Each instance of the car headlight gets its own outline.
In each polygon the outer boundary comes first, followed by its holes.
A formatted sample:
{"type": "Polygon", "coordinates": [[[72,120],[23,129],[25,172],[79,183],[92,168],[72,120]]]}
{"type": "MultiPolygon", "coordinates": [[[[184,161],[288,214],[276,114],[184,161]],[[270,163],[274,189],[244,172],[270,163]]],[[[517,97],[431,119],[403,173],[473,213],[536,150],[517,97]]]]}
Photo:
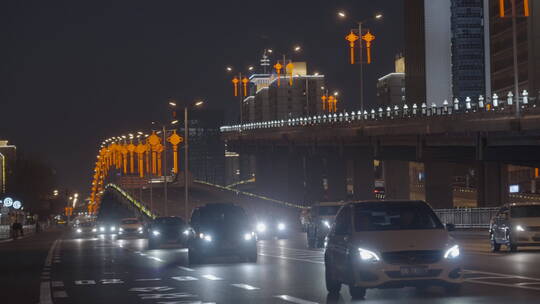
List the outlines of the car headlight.
{"type": "Polygon", "coordinates": [[[97,230],[98,229],[94,228],[93,227],[92,232],[96,232],[97,230]]]}
{"type": "Polygon", "coordinates": [[[105,227],[100,227],[100,231],[103,232],[105,231],[105,227]]]}
{"type": "Polygon", "coordinates": [[[453,259],[459,257],[460,253],[459,247],[458,245],[454,245],[445,252],[444,257],[446,259],[453,259]]]}
{"type": "MultiPolygon", "coordinates": [[[[125,230],[123,228],[119,228],[119,231],[122,232],[125,230]]],[[[113,231],[114,231],[114,230],[113,229],[113,231]]]]}
{"type": "Polygon", "coordinates": [[[248,241],[252,240],[253,236],[252,233],[247,233],[245,234],[244,235],[244,240],[248,241]]]}
{"type": "Polygon", "coordinates": [[[516,231],[520,232],[524,232],[525,230],[525,228],[523,226],[519,225],[518,225],[515,227],[516,231]]]}
{"type": "Polygon", "coordinates": [[[161,234],[160,231],[156,230],[153,230],[152,233],[154,236],[159,236],[161,234]]]}
{"type": "Polygon", "coordinates": [[[212,240],[212,239],[211,235],[204,235],[204,240],[208,242],[211,242],[212,240]]]}
{"type": "Polygon", "coordinates": [[[359,248],[358,247],[359,255],[362,261],[369,262],[375,262],[380,261],[380,259],[376,253],[367,249],[359,248]]]}
{"type": "Polygon", "coordinates": [[[324,220],[322,222],[325,227],[327,228],[331,228],[331,226],[329,222],[330,221],[324,220]]]}
{"type": "Polygon", "coordinates": [[[281,231],[285,230],[286,227],[284,223],[278,223],[277,228],[279,228],[277,229],[281,231]]]}
{"type": "Polygon", "coordinates": [[[140,227],[139,226],[138,231],[143,231],[143,229],[144,228],[140,227]]]}
{"type": "Polygon", "coordinates": [[[79,228],[77,229],[76,230],[77,233],[81,233],[83,231],[79,228]]]}
{"type": "Polygon", "coordinates": [[[257,227],[257,231],[259,232],[263,232],[266,231],[266,225],[263,223],[258,223],[256,229],[257,227]]]}
{"type": "Polygon", "coordinates": [[[190,231],[188,230],[184,230],[183,233],[185,235],[189,235],[190,233],[190,231]]]}
{"type": "Polygon", "coordinates": [[[113,227],[110,227],[110,231],[116,231],[116,227],[115,226],[111,226],[113,227]]]}

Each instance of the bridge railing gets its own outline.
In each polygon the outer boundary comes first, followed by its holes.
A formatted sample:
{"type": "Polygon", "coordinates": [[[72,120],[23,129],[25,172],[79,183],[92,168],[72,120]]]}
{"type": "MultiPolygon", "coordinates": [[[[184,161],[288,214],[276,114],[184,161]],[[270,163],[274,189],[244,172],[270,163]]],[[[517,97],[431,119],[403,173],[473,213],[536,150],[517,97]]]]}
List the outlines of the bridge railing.
{"type": "Polygon", "coordinates": [[[104,188],[107,189],[112,189],[124,199],[134,208],[143,215],[146,216],[151,219],[154,219],[156,216],[144,203],[140,202],[134,198],[127,192],[117,185],[112,183],[110,183],[104,188]]]}
{"type": "Polygon", "coordinates": [[[434,210],[437,215],[443,223],[450,223],[454,224],[458,228],[489,228],[490,221],[496,214],[499,209],[498,207],[493,207],[491,208],[467,208],[445,209],[436,209],[434,210]]]}
{"type": "MultiPolygon", "coordinates": [[[[457,99],[451,104],[445,101],[441,107],[434,104],[430,106],[425,103],[420,105],[414,104],[410,106],[406,104],[402,106],[398,105],[391,107],[382,108],[360,111],[321,114],[317,115],[277,120],[258,122],[251,122],[240,125],[223,126],[220,128],[221,132],[233,132],[284,127],[296,127],[318,125],[346,123],[346,124],[373,121],[406,119],[454,117],[452,116],[465,115],[483,117],[503,116],[516,113],[516,106],[515,101],[510,94],[505,101],[500,101],[498,96],[495,94],[489,101],[485,101],[482,95],[473,102],[469,97],[464,104],[457,99]]],[[[520,98],[520,113],[526,113],[535,110],[540,103],[538,98],[529,99],[528,94],[525,90],[520,98]]]]}

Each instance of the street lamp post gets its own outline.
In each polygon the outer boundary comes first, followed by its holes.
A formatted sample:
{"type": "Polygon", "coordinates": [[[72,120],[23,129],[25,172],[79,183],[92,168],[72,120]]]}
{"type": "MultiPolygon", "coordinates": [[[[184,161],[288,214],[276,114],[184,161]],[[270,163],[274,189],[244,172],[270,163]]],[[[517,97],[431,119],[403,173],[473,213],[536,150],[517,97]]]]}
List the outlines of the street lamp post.
{"type": "MultiPolygon", "coordinates": [[[[189,182],[188,178],[189,178],[188,172],[189,168],[189,109],[193,107],[199,107],[203,105],[204,101],[199,100],[192,103],[184,103],[184,137],[183,141],[184,145],[184,214],[186,221],[189,215],[188,211],[189,207],[189,182]]],[[[170,103],[172,107],[176,107],[176,103],[170,103]]],[[[173,124],[179,123],[176,119],[173,124]]]]}
{"type": "MultiPolygon", "coordinates": [[[[378,20],[382,19],[383,15],[379,13],[371,17],[357,22],[358,26],[359,46],[359,51],[360,79],[360,109],[363,114],[364,108],[364,82],[363,77],[364,79],[363,72],[364,68],[363,67],[364,63],[363,58],[363,47],[362,43],[363,27],[364,23],[366,23],[371,20],[378,20]]],[[[340,18],[346,18],[347,16],[345,12],[341,11],[337,13],[340,18]]]]}
{"type": "MultiPolygon", "coordinates": [[[[240,127],[243,123],[243,102],[247,94],[247,86],[249,82],[245,75],[240,71],[237,75],[233,77],[233,81],[235,96],[239,97],[239,121],[240,127]]],[[[227,66],[226,71],[230,73],[235,69],[231,66],[227,66]]],[[[247,71],[254,71],[254,66],[248,66],[247,71]]]]}

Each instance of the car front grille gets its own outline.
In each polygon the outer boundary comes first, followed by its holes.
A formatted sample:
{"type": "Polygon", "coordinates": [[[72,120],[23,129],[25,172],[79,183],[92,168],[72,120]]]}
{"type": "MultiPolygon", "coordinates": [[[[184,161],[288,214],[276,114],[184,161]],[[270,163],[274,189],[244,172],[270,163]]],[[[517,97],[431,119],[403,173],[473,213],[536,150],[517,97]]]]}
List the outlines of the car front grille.
{"type": "Polygon", "coordinates": [[[441,274],[442,270],[440,269],[428,269],[425,274],[419,275],[404,275],[399,271],[388,271],[384,272],[386,273],[388,277],[396,279],[401,278],[421,277],[437,277],[441,274]]]}
{"type": "Polygon", "coordinates": [[[426,250],[422,251],[410,251],[388,252],[382,253],[382,257],[385,262],[390,264],[407,265],[426,264],[430,264],[437,263],[442,257],[442,251],[430,250],[426,250]]]}

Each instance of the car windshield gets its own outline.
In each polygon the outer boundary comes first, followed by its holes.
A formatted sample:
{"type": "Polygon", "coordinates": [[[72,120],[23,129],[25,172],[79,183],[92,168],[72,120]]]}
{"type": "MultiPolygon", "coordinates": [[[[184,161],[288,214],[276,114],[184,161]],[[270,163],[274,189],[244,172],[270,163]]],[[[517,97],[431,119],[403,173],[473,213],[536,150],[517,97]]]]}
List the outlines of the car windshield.
{"type": "Polygon", "coordinates": [[[154,220],[154,224],[157,225],[165,225],[170,226],[179,225],[183,225],[184,223],[182,219],[173,217],[168,217],[164,218],[158,218],[154,220]]]}
{"type": "Polygon", "coordinates": [[[338,205],[339,206],[319,206],[318,211],[319,215],[322,216],[335,216],[340,208],[342,207],[338,205]]]}
{"type": "Polygon", "coordinates": [[[357,205],[354,210],[354,215],[355,231],[399,230],[434,229],[442,229],[443,226],[435,214],[426,204],[418,202],[403,202],[381,203],[365,203],[357,205]]]}
{"type": "Polygon", "coordinates": [[[138,220],[134,219],[125,219],[127,220],[122,220],[122,224],[138,224],[139,222],[138,220]]]}
{"type": "Polygon", "coordinates": [[[530,205],[528,206],[513,206],[511,209],[511,214],[512,218],[516,218],[535,217],[540,217],[540,205],[530,205]]]}
{"type": "Polygon", "coordinates": [[[201,223],[206,226],[217,226],[240,225],[244,225],[248,223],[247,217],[245,213],[242,209],[238,208],[218,208],[214,209],[210,209],[202,210],[201,215],[201,223]]]}
{"type": "Polygon", "coordinates": [[[79,225],[82,227],[89,227],[94,226],[94,223],[92,222],[84,222],[79,225]]]}

